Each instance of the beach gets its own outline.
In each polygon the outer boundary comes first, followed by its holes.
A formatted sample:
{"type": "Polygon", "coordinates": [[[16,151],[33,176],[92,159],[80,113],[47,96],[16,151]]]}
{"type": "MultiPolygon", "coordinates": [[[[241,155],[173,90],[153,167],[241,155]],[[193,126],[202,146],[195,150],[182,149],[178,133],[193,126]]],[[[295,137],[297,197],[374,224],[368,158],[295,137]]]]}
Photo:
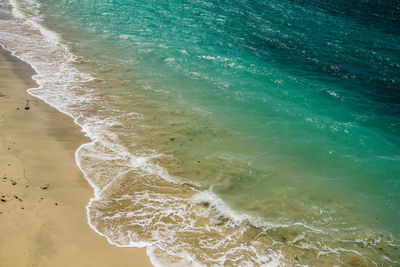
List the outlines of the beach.
{"type": "Polygon", "coordinates": [[[88,226],[85,207],[93,195],[93,190],[83,176],[75,161],[75,151],[82,144],[89,141],[71,118],[28,94],[26,89],[37,86],[31,78],[34,72],[29,65],[14,57],[7,51],[0,49],[0,168],[1,175],[0,188],[0,219],[1,223],[0,240],[0,266],[152,266],[144,248],[120,248],[109,244],[105,238],[99,235],[88,226]]]}
{"type": "Polygon", "coordinates": [[[398,4],[380,0],[358,3],[356,9],[346,1],[292,1],[288,0],[219,2],[215,1],[156,1],[0,0],[0,46],[11,53],[2,52],[0,71],[0,218],[2,225],[0,236],[0,266],[51,265],[106,266],[110,265],[199,266],[394,266],[400,265],[400,179],[400,59],[398,51],[400,40],[398,4]]]}

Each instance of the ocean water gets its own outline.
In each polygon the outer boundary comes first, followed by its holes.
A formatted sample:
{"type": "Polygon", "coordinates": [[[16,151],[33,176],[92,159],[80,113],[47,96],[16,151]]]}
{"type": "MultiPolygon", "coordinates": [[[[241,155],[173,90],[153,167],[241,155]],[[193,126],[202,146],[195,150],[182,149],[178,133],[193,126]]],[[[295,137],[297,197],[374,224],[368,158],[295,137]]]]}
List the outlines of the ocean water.
{"type": "Polygon", "coordinates": [[[39,86],[28,91],[74,118],[92,142],[81,146],[76,153],[77,163],[94,190],[94,195],[87,207],[89,225],[112,244],[123,247],[145,247],[154,265],[164,266],[398,266],[400,262],[400,1],[363,1],[244,1],[210,1],[62,0],[0,0],[0,44],[33,66],[38,74],[34,78],[39,86]]]}

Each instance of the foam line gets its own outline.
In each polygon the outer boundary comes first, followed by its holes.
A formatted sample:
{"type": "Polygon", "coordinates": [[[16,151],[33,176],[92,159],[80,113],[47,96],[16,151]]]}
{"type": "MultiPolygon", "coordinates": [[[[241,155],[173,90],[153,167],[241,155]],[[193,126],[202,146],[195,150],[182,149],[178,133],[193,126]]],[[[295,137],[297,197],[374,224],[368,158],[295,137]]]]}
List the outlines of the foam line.
{"type": "MultiPolygon", "coordinates": [[[[95,91],[80,85],[95,80],[90,74],[81,72],[72,65],[76,58],[56,33],[48,29],[20,10],[15,0],[9,0],[12,7],[11,11],[15,19],[0,31],[4,32],[0,45],[14,56],[24,61],[32,67],[37,74],[32,77],[39,87],[27,89],[29,94],[42,100],[59,111],[71,117],[81,130],[91,141],[80,146],[75,152],[75,162],[92,188],[94,195],[86,206],[87,220],[90,227],[99,235],[105,237],[110,244],[120,247],[145,247],[153,265],[160,266],[164,264],[160,258],[156,256],[157,251],[162,251],[167,254],[181,258],[183,262],[196,266],[202,266],[195,259],[194,254],[184,253],[188,250],[171,248],[167,245],[177,245],[157,238],[169,238],[174,234],[168,231],[169,237],[162,236],[159,229],[165,229],[172,231],[166,223],[152,232],[152,240],[124,240],[114,239],[106,232],[100,231],[90,217],[94,203],[101,202],[106,191],[111,188],[116,181],[126,174],[132,171],[139,171],[145,174],[159,177],[170,184],[179,183],[163,168],[149,161],[162,155],[155,152],[149,155],[134,155],[118,142],[118,137],[106,127],[112,127],[117,122],[102,118],[96,115],[88,117],[75,106],[82,108],[98,100],[98,96],[95,91]],[[121,167],[117,170],[109,170],[114,172],[111,180],[105,182],[97,181],[95,176],[100,170],[93,170],[84,163],[85,158],[89,158],[93,161],[104,163],[115,161],[121,162],[121,167]],[[33,29],[41,33],[36,36],[30,36],[24,32],[33,29]],[[45,52],[54,51],[54,60],[45,52]],[[11,26],[15,26],[16,30],[8,30],[11,26]],[[44,62],[40,60],[53,60],[50,62],[44,62]],[[25,42],[28,47],[22,47],[25,42]],[[39,53],[44,53],[40,58],[39,53]]],[[[158,212],[168,215],[172,214],[171,218],[179,217],[184,222],[172,229],[186,231],[207,231],[214,230],[219,233],[223,231],[207,223],[210,229],[197,229],[195,220],[190,217],[197,211],[184,209],[188,206],[205,202],[210,203],[206,213],[229,218],[225,226],[230,229],[239,229],[238,231],[222,240],[217,240],[214,244],[223,246],[218,242],[229,242],[248,229],[239,227],[247,222],[256,227],[263,227],[264,231],[271,229],[286,228],[296,225],[305,231],[298,240],[306,238],[304,233],[307,231],[320,234],[324,234],[323,230],[304,223],[298,222],[283,224],[273,224],[246,214],[242,214],[235,211],[210,189],[205,191],[195,192],[192,199],[185,199],[178,196],[164,196],[156,191],[153,195],[146,192],[139,192],[132,201],[139,201],[148,197],[155,203],[161,202],[158,212]],[[171,203],[176,205],[174,210],[167,205],[171,203]]],[[[242,250],[250,251],[253,255],[257,255],[261,265],[268,261],[268,266],[279,266],[285,258],[280,251],[268,251],[268,255],[258,253],[254,247],[241,244],[236,247],[229,249],[229,253],[237,255],[242,250]]],[[[228,256],[224,255],[214,261],[215,265],[222,265],[228,256]]],[[[122,213],[115,214],[115,218],[122,216],[129,218],[134,217],[130,212],[122,213]]],[[[337,253],[337,249],[325,248],[327,252],[337,253]]],[[[209,56],[204,56],[204,60],[217,60],[209,56]]],[[[181,53],[188,53],[182,49],[181,53]]],[[[9,23],[2,20],[0,23],[9,23]]]]}
{"type": "MultiPolygon", "coordinates": [[[[151,175],[155,175],[172,184],[176,182],[165,169],[157,165],[149,163],[149,159],[161,156],[157,153],[141,157],[130,154],[125,148],[118,144],[109,142],[105,138],[113,135],[101,126],[107,125],[107,121],[95,117],[86,119],[83,114],[73,109],[67,102],[78,102],[77,106],[84,105],[91,101],[96,101],[96,94],[86,88],[80,88],[76,83],[83,82],[89,82],[94,79],[91,75],[78,71],[72,64],[75,58],[67,46],[62,43],[59,36],[27,16],[19,9],[16,0],[9,0],[12,7],[12,13],[17,19],[13,22],[22,32],[12,36],[9,31],[9,40],[1,44],[3,48],[10,51],[12,55],[26,62],[38,73],[32,77],[39,86],[26,90],[29,94],[42,100],[59,111],[71,117],[85,135],[90,138],[91,142],[83,144],[75,151],[75,162],[85,178],[93,189],[94,195],[86,207],[88,225],[98,234],[106,238],[110,244],[120,247],[145,247],[152,263],[156,266],[162,266],[162,262],[154,253],[157,249],[181,258],[184,262],[200,266],[190,254],[179,251],[174,252],[162,246],[159,240],[138,242],[131,241],[124,243],[118,243],[105,233],[98,230],[90,219],[90,214],[93,203],[101,201],[103,192],[121,175],[135,169],[151,175]],[[85,151],[100,153],[99,147],[111,151],[105,156],[121,160],[126,164],[126,168],[118,173],[113,180],[101,186],[89,176],[89,169],[82,164],[81,158],[85,157],[85,151]],[[33,42],[42,47],[33,53],[55,51],[57,58],[52,62],[42,62],[31,53],[34,46],[29,47],[27,52],[21,45],[26,41],[28,46],[33,42]],[[35,40],[20,39],[27,38],[23,30],[27,29],[37,29],[42,36],[30,36],[35,40]],[[78,96],[75,90],[84,89],[84,96],[78,96]],[[20,38],[17,42],[13,43],[11,38],[20,38]],[[58,75],[61,68],[62,75],[58,75]],[[60,80],[53,80],[53,76],[60,80]],[[49,85],[52,90],[47,90],[49,85]],[[57,88],[61,84],[63,88],[57,88]],[[55,93],[54,88],[58,89],[55,93]]],[[[211,190],[196,193],[194,198],[185,201],[194,202],[209,201],[211,208],[221,214],[230,218],[231,227],[237,226],[245,221],[249,221],[255,225],[263,224],[261,220],[245,215],[236,213],[211,190]]],[[[271,251],[270,266],[278,266],[281,258],[280,254],[274,255],[271,251]]],[[[235,253],[238,248],[234,248],[230,253],[235,253]]],[[[51,59],[48,55],[44,54],[44,58],[51,59]]],[[[102,155],[96,154],[97,158],[102,155]]]]}

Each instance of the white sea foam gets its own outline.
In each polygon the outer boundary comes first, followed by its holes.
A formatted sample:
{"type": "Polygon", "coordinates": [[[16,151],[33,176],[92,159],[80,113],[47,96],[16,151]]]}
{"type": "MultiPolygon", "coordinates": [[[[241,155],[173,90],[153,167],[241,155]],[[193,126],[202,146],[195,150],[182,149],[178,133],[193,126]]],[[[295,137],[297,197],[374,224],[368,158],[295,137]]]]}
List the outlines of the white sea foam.
{"type": "MultiPolygon", "coordinates": [[[[189,199],[173,194],[159,193],[166,185],[151,185],[155,190],[143,190],[133,195],[125,193],[114,201],[131,201],[135,206],[142,205],[142,209],[121,211],[112,215],[94,214],[100,216],[104,216],[104,220],[114,220],[127,218],[128,224],[99,230],[97,222],[91,220],[92,214],[97,212],[96,205],[108,205],[104,198],[119,180],[133,172],[137,173],[136,178],[144,180],[154,176],[173,184],[178,182],[163,168],[153,163],[152,159],[164,156],[155,151],[133,155],[120,143],[118,134],[108,129],[119,125],[118,110],[115,110],[116,115],[111,118],[100,114],[89,114],[84,111],[100,100],[100,96],[88,86],[93,81],[93,77],[76,69],[73,64],[77,59],[62,42],[59,36],[39,23],[40,15],[35,9],[39,7],[36,1],[25,2],[34,12],[27,14],[20,10],[15,0],[10,1],[15,19],[5,19],[0,21],[0,40],[4,48],[10,51],[17,57],[29,63],[38,74],[33,77],[40,87],[28,89],[28,92],[73,118],[75,122],[92,141],[79,147],[75,153],[76,163],[95,192],[87,207],[88,222],[91,228],[114,245],[121,247],[147,247],[147,252],[153,264],[159,266],[165,264],[160,252],[182,259],[176,266],[201,266],[191,252],[186,248],[187,244],[180,244],[179,234],[208,232],[213,231],[221,238],[210,241],[201,240],[199,245],[217,250],[227,244],[242,237],[247,228],[240,226],[249,221],[253,226],[266,228],[264,230],[299,226],[306,231],[290,242],[296,243],[300,240],[306,240],[307,231],[314,233],[324,233],[321,229],[303,223],[285,224],[269,224],[261,219],[238,213],[233,210],[211,190],[196,192],[189,199]],[[224,236],[222,229],[208,221],[203,228],[199,227],[196,220],[201,216],[210,219],[211,215],[217,217],[221,216],[229,219],[224,228],[238,230],[224,236]],[[130,230],[130,227],[141,227],[144,226],[151,228],[151,238],[139,234],[130,230]],[[201,202],[209,202],[209,209],[194,208],[201,202]],[[169,218],[173,221],[182,220],[180,224],[162,222],[159,218],[169,218]]],[[[280,251],[270,249],[260,252],[255,241],[225,249],[224,254],[209,260],[214,266],[222,265],[229,259],[235,259],[245,252],[253,255],[252,262],[244,261],[243,266],[254,264],[269,266],[279,266],[285,258],[280,251]]],[[[141,114],[133,113],[129,116],[138,119],[143,119],[141,114]]],[[[227,60],[205,56],[207,60],[227,60]]],[[[325,248],[326,252],[337,253],[329,248],[325,248]]],[[[188,53],[184,50],[180,50],[184,54],[188,53]]],[[[197,72],[191,75],[198,76],[197,72]]],[[[110,107],[109,112],[113,111],[110,107]]]]}
{"type": "MultiPolygon", "coordinates": [[[[165,246],[165,240],[174,235],[175,226],[159,224],[167,232],[153,231],[153,241],[138,239],[137,234],[129,231],[121,232],[100,232],[90,219],[91,208],[94,203],[102,201],[102,195],[118,179],[133,170],[148,175],[156,176],[172,183],[176,182],[166,170],[155,164],[149,163],[150,159],[162,156],[156,153],[148,155],[131,155],[126,148],[119,144],[117,135],[107,129],[117,125],[119,120],[93,115],[88,117],[81,111],[99,99],[95,91],[84,86],[93,80],[93,76],[81,72],[72,65],[76,58],[62,42],[57,34],[47,29],[35,20],[35,12],[27,13],[20,10],[15,0],[9,0],[12,7],[12,13],[16,19],[1,20],[1,40],[5,49],[11,51],[13,55],[29,63],[37,73],[33,78],[40,87],[27,90],[30,94],[37,97],[66,114],[72,117],[86,135],[94,141],[80,146],[75,153],[76,163],[93,189],[95,195],[87,206],[88,222],[92,229],[107,239],[109,243],[122,247],[147,247],[147,251],[154,265],[162,265],[163,263],[160,257],[155,255],[156,250],[181,258],[179,265],[185,266],[189,264],[193,266],[201,266],[194,258],[175,242],[166,242],[173,250],[165,246]],[[114,178],[110,180],[103,180],[105,176],[114,178]]],[[[160,205],[158,212],[173,217],[184,219],[189,224],[181,226],[188,231],[199,231],[200,229],[191,228],[197,223],[188,217],[186,204],[187,200],[171,195],[167,200],[164,195],[143,192],[135,196],[150,201],[148,208],[152,209],[156,202],[160,205]],[[165,204],[172,205],[172,203],[181,203],[173,208],[167,208],[165,204]]],[[[220,210],[227,210],[229,216],[235,214],[224,203],[209,191],[195,197],[199,201],[207,196],[207,200],[217,204],[220,210]]],[[[116,214],[106,219],[110,220],[122,217],[133,218],[136,213],[129,212],[116,214]]],[[[35,10],[39,6],[32,1],[23,3],[35,10]]],[[[154,223],[153,221],[143,222],[141,224],[154,223]]],[[[270,261],[273,257],[268,257],[270,261]]]]}
{"type": "Polygon", "coordinates": [[[261,218],[255,218],[250,216],[246,214],[242,214],[238,213],[233,210],[220,198],[212,191],[212,187],[208,190],[199,192],[194,195],[193,200],[194,201],[199,203],[204,202],[209,203],[211,209],[212,209],[219,215],[229,218],[229,222],[230,226],[238,226],[246,220],[248,220],[252,225],[257,226],[264,226],[265,224],[261,218]]]}

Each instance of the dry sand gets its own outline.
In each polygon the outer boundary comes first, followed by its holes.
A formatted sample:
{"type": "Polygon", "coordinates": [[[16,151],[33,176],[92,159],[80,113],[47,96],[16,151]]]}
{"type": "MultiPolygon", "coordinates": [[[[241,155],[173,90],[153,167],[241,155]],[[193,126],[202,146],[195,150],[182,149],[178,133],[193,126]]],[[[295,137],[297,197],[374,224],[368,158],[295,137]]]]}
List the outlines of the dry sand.
{"type": "Polygon", "coordinates": [[[128,248],[118,248],[107,243],[106,239],[98,235],[88,226],[85,207],[93,193],[91,188],[76,165],[74,155],[75,150],[83,143],[89,140],[82,135],[78,126],[73,123],[72,119],[39,100],[30,102],[30,109],[25,111],[26,99],[35,99],[24,91],[28,88],[36,86],[31,77],[34,72],[27,64],[13,57],[7,52],[0,48],[0,215],[0,266],[152,266],[144,249],[128,248]]]}

